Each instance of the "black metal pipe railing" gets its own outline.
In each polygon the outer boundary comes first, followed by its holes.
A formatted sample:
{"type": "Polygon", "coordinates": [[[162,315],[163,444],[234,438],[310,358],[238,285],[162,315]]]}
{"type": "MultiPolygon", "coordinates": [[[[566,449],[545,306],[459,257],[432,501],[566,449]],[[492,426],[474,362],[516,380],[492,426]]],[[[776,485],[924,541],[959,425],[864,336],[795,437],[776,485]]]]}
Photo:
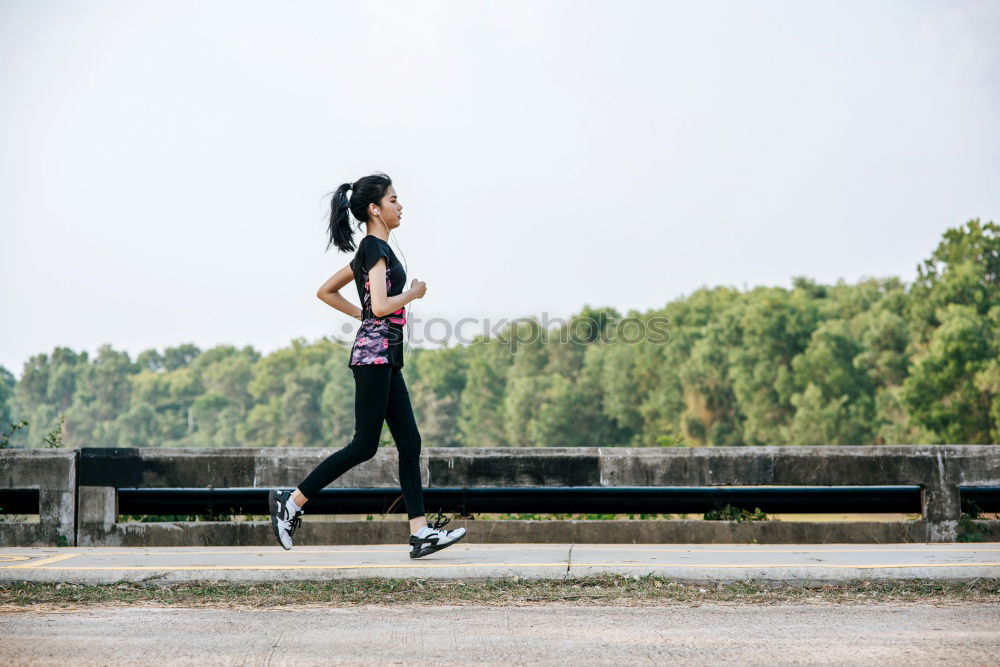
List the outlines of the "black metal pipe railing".
{"type": "MultiPolygon", "coordinates": [[[[466,516],[475,513],[692,513],[723,509],[727,504],[750,511],[758,509],[771,513],[888,512],[921,513],[920,485],[891,486],[778,486],[702,487],[510,487],[499,488],[431,487],[423,489],[427,512],[442,511],[466,516]]],[[[268,514],[266,489],[242,488],[119,488],[118,493],[119,514],[148,515],[191,514],[268,514]]],[[[407,512],[399,488],[326,488],[309,501],[307,512],[314,514],[374,514],[407,512]]],[[[979,489],[979,506],[985,511],[992,501],[1000,506],[1000,487],[993,498],[979,489]]]]}
{"type": "Polygon", "coordinates": [[[967,512],[970,503],[974,503],[978,510],[984,512],[1000,512],[1000,487],[994,486],[979,486],[975,487],[961,486],[959,488],[962,510],[967,512]]]}
{"type": "MultiPolygon", "coordinates": [[[[438,510],[466,515],[474,513],[693,513],[721,509],[727,504],[751,511],[757,508],[769,513],[886,512],[920,513],[920,487],[916,485],[821,487],[792,486],[694,487],[584,487],[424,488],[425,507],[430,511],[438,510]]],[[[118,492],[119,513],[142,515],[198,514],[267,514],[267,490],[251,488],[120,488],[118,492]]],[[[401,491],[395,488],[327,488],[309,502],[309,512],[317,514],[405,513],[401,491]]],[[[37,514],[39,510],[39,489],[0,489],[0,514],[37,514]]],[[[960,487],[963,509],[971,502],[982,512],[1000,512],[1000,487],[960,487]]]]}
{"type": "MultiPolygon", "coordinates": [[[[423,490],[427,511],[441,511],[467,515],[475,513],[694,513],[723,508],[727,504],[752,511],[756,508],[768,513],[889,512],[920,513],[920,488],[917,484],[891,486],[774,486],[706,487],[510,487],[501,488],[431,487],[423,490]]],[[[267,514],[267,489],[247,488],[119,488],[118,493],[119,514],[143,515],[200,514],[267,514]]],[[[315,514],[373,514],[405,512],[401,491],[395,488],[326,488],[308,503],[308,512],[315,514]]],[[[0,489],[0,514],[37,514],[39,510],[39,489],[0,489]]],[[[964,510],[972,503],[982,512],[1000,512],[1000,486],[963,487],[959,489],[964,510]]]]}

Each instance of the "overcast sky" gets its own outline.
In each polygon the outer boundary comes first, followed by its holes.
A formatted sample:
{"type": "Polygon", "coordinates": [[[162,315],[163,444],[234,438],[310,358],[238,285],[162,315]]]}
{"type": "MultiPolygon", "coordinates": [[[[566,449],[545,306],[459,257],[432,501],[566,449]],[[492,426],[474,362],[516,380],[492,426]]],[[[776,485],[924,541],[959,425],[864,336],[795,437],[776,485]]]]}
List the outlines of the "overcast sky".
{"type": "Polygon", "coordinates": [[[586,305],[645,311],[682,297],[703,286],[785,286],[800,274],[825,283],[895,275],[910,282],[945,230],[975,217],[1000,221],[1000,2],[597,2],[544,0],[489,2],[52,2],[1,0],[0,5],[0,317],[0,363],[19,377],[28,357],[63,345],[93,354],[105,342],[132,354],[184,343],[250,345],[267,354],[297,338],[352,337],[357,323],[317,300],[316,289],[351,258],[325,246],[329,192],[376,170],[390,174],[405,212],[395,236],[412,277],[427,281],[427,297],[411,303],[414,317],[514,319],[523,316],[567,317],[586,305]]]}

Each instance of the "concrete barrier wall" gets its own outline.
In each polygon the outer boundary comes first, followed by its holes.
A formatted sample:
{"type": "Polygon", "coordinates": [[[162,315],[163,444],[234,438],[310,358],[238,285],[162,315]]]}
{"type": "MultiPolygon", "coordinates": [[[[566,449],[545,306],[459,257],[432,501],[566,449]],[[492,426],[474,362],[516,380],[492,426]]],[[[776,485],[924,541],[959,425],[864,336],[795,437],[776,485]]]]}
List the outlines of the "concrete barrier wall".
{"type": "Polygon", "coordinates": [[[0,454],[0,488],[15,489],[37,489],[39,494],[39,523],[23,523],[0,521],[0,545],[15,546],[54,546],[59,545],[74,546],[76,542],[76,490],[78,450],[43,449],[33,450],[1,449],[0,454]]]}
{"type": "MultiPolygon", "coordinates": [[[[903,522],[853,522],[617,521],[489,521],[454,519],[448,527],[465,525],[478,542],[668,542],[709,543],[936,542],[956,539],[960,513],[959,486],[1000,486],[1000,447],[987,445],[859,447],[553,448],[422,448],[421,460],[423,487],[588,486],[875,485],[913,484],[922,487],[922,520],[903,522]]],[[[269,522],[118,522],[117,489],[129,487],[292,487],[335,450],[290,448],[228,449],[86,448],[64,452],[45,450],[0,450],[0,485],[9,488],[46,488],[42,523],[35,531],[10,526],[0,532],[4,544],[55,544],[52,526],[77,525],[70,544],[139,546],[226,545],[273,545],[269,522]]],[[[296,536],[297,544],[361,544],[406,542],[407,521],[305,521],[296,536]]],[[[387,447],[331,484],[334,488],[399,487],[396,449],[387,447]]],[[[984,522],[991,535],[1000,535],[1000,521],[984,522]]]]}

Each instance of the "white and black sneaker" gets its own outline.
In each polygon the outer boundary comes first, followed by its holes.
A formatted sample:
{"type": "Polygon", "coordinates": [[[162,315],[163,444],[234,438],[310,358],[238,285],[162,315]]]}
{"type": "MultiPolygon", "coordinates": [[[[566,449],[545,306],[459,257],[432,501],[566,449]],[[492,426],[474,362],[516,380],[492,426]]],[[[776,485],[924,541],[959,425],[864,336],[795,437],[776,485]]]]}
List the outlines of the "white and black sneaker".
{"type": "Polygon", "coordinates": [[[466,535],[466,529],[462,527],[452,530],[443,530],[441,527],[447,524],[450,520],[439,512],[435,522],[424,527],[416,534],[411,534],[408,541],[413,548],[410,553],[410,558],[418,558],[443,549],[461,540],[466,535]]]}
{"type": "Polygon", "coordinates": [[[292,538],[295,531],[301,523],[300,517],[305,512],[300,509],[293,513],[290,506],[291,491],[279,491],[275,489],[271,489],[268,496],[272,528],[278,541],[284,549],[289,550],[293,547],[292,538]]]}

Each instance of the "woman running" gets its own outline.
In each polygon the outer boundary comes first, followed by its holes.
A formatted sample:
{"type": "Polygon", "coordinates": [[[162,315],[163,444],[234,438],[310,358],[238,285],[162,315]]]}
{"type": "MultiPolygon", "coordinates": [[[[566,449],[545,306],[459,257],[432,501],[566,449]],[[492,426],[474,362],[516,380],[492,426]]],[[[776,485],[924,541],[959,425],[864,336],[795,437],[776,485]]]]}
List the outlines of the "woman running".
{"type": "Polygon", "coordinates": [[[361,239],[353,260],[329,279],[319,290],[318,297],[338,310],[361,320],[350,355],[349,364],[354,376],[356,429],[352,441],[319,464],[292,492],[274,489],[268,493],[272,525],[276,538],[285,549],[291,549],[293,534],[301,522],[302,508],[308,500],[349,469],[375,456],[384,420],[388,424],[398,452],[399,479],[409,519],[411,558],[418,558],[456,543],[464,537],[466,529],[445,530],[441,527],[450,521],[439,514],[434,525],[428,525],[424,511],[419,462],[421,441],[403,376],[403,329],[406,303],[425,296],[427,283],[414,279],[409,289],[403,290],[407,274],[388,243],[389,231],[400,226],[402,208],[388,175],[376,173],[339,187],[332,198],[328,247],[334,244],[344,253],[355,249],[348,213],[366,224],[366,235],[361,239]],[[362,308],[356,307],[338,292],[353,279],[356,285],[362,308]]]}

